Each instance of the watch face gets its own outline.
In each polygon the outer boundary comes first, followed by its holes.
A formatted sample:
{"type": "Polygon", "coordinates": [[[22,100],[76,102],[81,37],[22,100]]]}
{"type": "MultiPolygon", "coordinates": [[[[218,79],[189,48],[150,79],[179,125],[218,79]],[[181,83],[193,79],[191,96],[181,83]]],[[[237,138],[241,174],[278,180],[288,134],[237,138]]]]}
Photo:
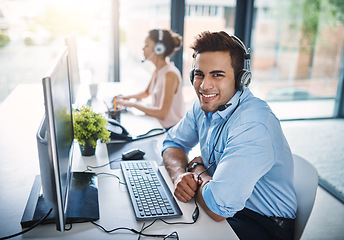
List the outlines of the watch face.
{"type": "Polygon", "coordinates": [[[195,168],[198,164],[198,162],[194,162],[191,167],[191,169],[195,168]]]}
{"type": "Polygon", "coordinates": [[[194,169],[197,165],[201,165],[204,166],[204,164],[203,163],[195,162],[193,163],[192,164],[190,167],[189,166],[187,170],[190,172],[193,168],[194,169]]]}

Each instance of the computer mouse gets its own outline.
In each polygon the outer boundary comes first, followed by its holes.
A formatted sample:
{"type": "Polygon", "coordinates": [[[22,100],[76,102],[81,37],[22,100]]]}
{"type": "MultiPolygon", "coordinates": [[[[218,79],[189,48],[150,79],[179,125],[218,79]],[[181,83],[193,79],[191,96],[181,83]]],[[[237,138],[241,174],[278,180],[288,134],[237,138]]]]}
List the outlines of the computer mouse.
{"type": "Polygon", "coordinates": [[[140,160],[144,158],[142,157],[146,154],[145,153],[143,150],[136,148],[137,149],[132,149],[126,152],[122,153],[122,159],[125,160],[140,160]]]}

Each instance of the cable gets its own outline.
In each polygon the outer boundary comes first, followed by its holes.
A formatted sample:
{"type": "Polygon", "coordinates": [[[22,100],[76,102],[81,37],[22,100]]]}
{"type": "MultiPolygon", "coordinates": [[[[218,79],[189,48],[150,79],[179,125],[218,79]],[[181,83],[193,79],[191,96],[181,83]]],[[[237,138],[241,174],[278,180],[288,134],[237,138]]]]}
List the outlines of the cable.
{"type": "Polygon", "coordinates": [[[166,133],[166,130],[163,128],[154,128],[145,133],[137,136],[130,141],[135,141],[144,139],[157,136],[166,133]],[[161,131],[159,132],[151,135],[147,135],[152,132],[154,131],[161,131]]]}
{"type": "Polygon", "coordinates": [[[104,173],[96,173],[97,177],[99,175],[105,175],[112,176],[118,179],[119,180],[119,184],[126,185],[126,183],[125,182],[121,182],[120,176],[119,178],[118,176],[114,174],[108,173],[102,172],[104,173]]]}
{"type": "Polygon", "coordinates": [[[112,162],[116,162],[117,161],[122,160],[122,158],[114,158],[116,159],[112,160],[105,164],[97,166],[91,166],[89,165],[85,168],[88,168],[84,171],[93,171],[89,168],[93,168],[94,169],[104,167],[112,163],[112,162]]]}
{"type": "MultiPolygon", "coordinates": [[[[108,162],[108,163],[102,165],[96,166],[92,166],[88,165],[86,170],[83,171],[85,172],[92,171],[92,169],[100,168],[108,165],[112,163],[113,162],[118,161],[123,159],[121,158],[117,158],[113,160],[108,162]]],[[[105,175],[112,176],[118,179],[119,180],[119,184],[126,185],[126,183],[125,182],[121,182],[121,181],[120,177],[114,174],[102,172],[103,173],[94,173],[98,176],[101,175],[105,175]]]]}
{"type": "MultiPolygon", "coordinates": [[[[211,164],[210,166],[213,166],[213,163],[216,161],[214,160],[212,164],[210,161],[212,156],[217,145],[222,132],[226,124],[229,120],[232,115],[237,109],[240,103],[240,98],[239,98],[237,106],[235,108],[231,114],[225,121],[221,128],[216,141],[211,153],[208,159],[208,163],[211,164]]],[[[200,175],[206,171],[207,170],[211,168],[209,167],[206,170],[199,174],[200,175]]]]}
{"type": "Polygon", "coordinates": [[[25,230],[21,232],[15,234],[0,238],[1,240],[8,239],[21,235],[29,231],[30,231],[40,224],[49,216],[53,209],[51,208],[47,214],[41,219],[33,225],[25,230]]]}
{"type": "MultiPolygon", "coordinates": [[[[174,238],[179,239],[178,234],[175,236],[173,233],[165,235],[161,234],[149,234],[143,233],[143,230],[148,229],[146,228],[148,227],[143,228],[144,229],[140,231],[138,231],[132,228],[122,227],[115,228],[110,230],[105,229],[104,227],[99,224],[95,223],[94,221],[90,221],[91,223],[99,228],[106,233],[113,233],[120,230],[124,230],[129,231],[135,234],[138,234],[147,237],[153,237],[166,239],[169,238],[174,238]]],[[[153,224],[151,224],[147,227],[151,226],[153,224]]]]}
{"type": "MultiPolygon", "coordinates": [[[[141,228],[141,231],[139,232],[142,232],[145,225],[145,222],[144,222],[141,228]]],[[[137,240],[140,240],[141,236],[142,236],[141,233],[140,233],[137,240]]]]}

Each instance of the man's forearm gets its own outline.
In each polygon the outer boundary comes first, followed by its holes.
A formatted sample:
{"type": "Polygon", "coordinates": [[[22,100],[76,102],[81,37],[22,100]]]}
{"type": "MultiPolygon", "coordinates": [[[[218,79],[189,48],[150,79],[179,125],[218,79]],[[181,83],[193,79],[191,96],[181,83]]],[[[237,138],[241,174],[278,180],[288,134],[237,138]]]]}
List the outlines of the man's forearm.
{"type": "Polygon", "coordinates": [[[191,200],[195,195],[197,187],[197,184],[193,173],[189,172],[186,172],[186,168],[188,163],[188,157],[186,153],[182,149],[173,147],[175,148],[169,148],[164,151],[163,156],[164,163],[167,170],[171,178],[175,188],[174,194],[179,200],[183,202],[187,202],[191,200]]]}
{"type": "Polygon", "coordinates": [[[166,149],[163,153],[163,159],[164,165],[172,180],[174,183],[178,176],[186,172],[186,168],[188,163],[188,157],[186,153],[186,152],[179,148],[175,147],[173,147],[166,149]]]}

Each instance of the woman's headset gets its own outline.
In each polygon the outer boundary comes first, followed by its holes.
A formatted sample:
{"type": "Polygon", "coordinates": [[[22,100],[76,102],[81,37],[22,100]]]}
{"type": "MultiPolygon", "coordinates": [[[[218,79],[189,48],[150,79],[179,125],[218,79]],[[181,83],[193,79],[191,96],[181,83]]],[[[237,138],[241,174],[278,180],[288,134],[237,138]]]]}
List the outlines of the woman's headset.
{"type": "Polygon", "coordinates": [[[159,29],[158,32],[158,39],[157,43],[155,43],[154,49],[154,53],[158,55],[164,54],[166,50],[166,48],[164,44],[163,43],[163,39],[164,33],[162,29],[159,29]]]}
{"type": "MultiPolygon", "coordinates": [[[[251,81],[252,75],[250,69],[250,56],[249,52],[246,48],[245,46],[239,38],[233,35],[229,36],[237,45],[243,52],[244,59],[246,63],[246,68],[242,69],[237,75],[235,79],[235,85],[236,89],[241,90],[247,88],[251,81]]],[[[190,72],[190,79],[192,86],[193,84],[195,72],[195,69],[194,66],[190,72]]],[[[197,51],[193,56],[195,59],[197,55],[197,51]]]]}

